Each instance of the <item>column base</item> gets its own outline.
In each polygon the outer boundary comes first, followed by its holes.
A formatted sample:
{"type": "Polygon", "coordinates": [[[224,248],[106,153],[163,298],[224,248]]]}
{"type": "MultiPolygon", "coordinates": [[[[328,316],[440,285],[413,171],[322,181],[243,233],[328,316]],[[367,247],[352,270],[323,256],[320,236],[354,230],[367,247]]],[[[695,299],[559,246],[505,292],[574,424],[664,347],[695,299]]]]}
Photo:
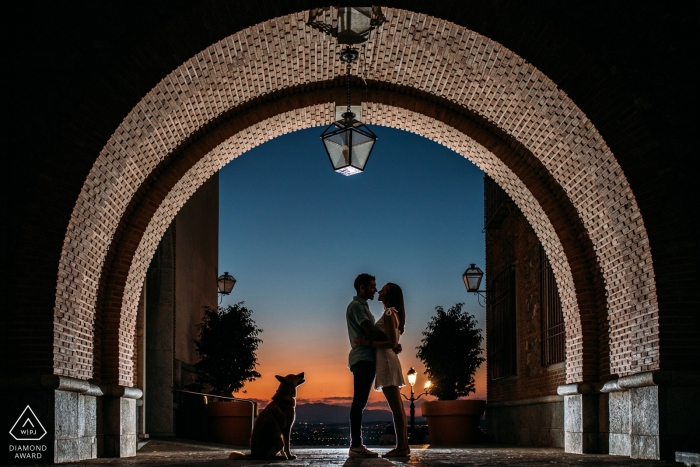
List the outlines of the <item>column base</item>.
{"type": "Polygon", "coordinates": [[[98,415],[98,423],[102,428],[99,438],[100,457],[131,457],[136,455],[138,439],[137,412],[136,400],[142,397],[141,389],[119,386],[101,386],[104,393],[102,400],[102,408],[98,415]]]}
{"type": "Polygon", "coordinates": [[[584,454],[601,452],[599,417],[599,395],[596,389],[596,383],[575,383],[557,387],[557,393],[564,397],[564,446],[565,452],[584,454]]]}
{"type": "Polygon", "coordinates": [[[655,459],[674,460],[676,451],[697,451],[700,447],[700,410],[696,402],[700,397],[700,374],[688,372],[662,372],[658,371],[636,374],[605,383],[599,391],[608,394],[609,402],[609,453],[615,455],[622,455],[640,459],[655,459]]]}
{"type": "Polygon", "coordinates": [[[3,447],[5,464],[61,463],[74,462],[99,457],[127,457],[136,455],[137,438],[136,401],[143,394],[139,389],[114,386],[98,386],[83,380],[53,375],[15,377],[3,380],[0,389],[4,402],[0,408],[3,426],[12,427],[11,433],[6,437],[8,446],[3,447]]]}
{"type": "Polygon", "coordinates": [[[2,389],[3,404],[2,411],[3,426],[16,427],[8,438],[5,460],[12,464],[23,463],[59,463],[79,461],[98,457],[98,449],[96,416],[102,391],[99,387],[86,381],[53,375],[10,378],[3,382],[2,389]],[[28,423],[26,417],[32,417],[28,423]]]}

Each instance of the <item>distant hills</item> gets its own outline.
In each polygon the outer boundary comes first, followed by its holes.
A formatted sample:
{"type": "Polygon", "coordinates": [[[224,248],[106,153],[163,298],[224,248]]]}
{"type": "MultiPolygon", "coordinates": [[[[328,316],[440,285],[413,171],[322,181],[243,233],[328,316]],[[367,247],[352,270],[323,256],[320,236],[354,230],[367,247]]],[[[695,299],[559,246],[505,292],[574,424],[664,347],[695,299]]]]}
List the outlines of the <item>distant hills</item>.
{"type": "MultiPolygon", "coordinates": [[[[346,406],[333,405],[320,403],[314,403],[310,404],[298,404],[296,410],[296,423],[349,423],[349,414],[350,408],[346,406]]],[[[390,410],[374,409],[366,409],[363,414],[363,423],[368,422],[372,423],[379,422],[393,422],[390,410]]],[[[425,419],[422,417],[416,417],[416,422],[424,423],[425,419]]]]}

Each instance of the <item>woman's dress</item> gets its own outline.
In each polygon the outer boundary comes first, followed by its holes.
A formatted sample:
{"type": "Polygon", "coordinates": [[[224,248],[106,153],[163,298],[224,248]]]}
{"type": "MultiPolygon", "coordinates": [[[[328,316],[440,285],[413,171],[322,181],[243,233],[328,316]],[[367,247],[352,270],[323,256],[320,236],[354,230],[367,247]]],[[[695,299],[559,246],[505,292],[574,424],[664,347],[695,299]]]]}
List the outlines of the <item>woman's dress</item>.
{"type": "MultiPolygon", "coordinates": [[[[400,362],[397,354],[390,348],[376,348],[376,369],[375,390],[379,391],[385,386],[396,386],[401,387],[405,385],[400,362]]],[[[386,335],[390,332],[386,330],[393,328],[391,322],[384,322],[390,320],[398,312],[393,308],[388,308],[374,326],[386,335]]],[[[396,334],[397,343],[399,337],[398,330],[394,328],[393,330],[396,334]]]]}

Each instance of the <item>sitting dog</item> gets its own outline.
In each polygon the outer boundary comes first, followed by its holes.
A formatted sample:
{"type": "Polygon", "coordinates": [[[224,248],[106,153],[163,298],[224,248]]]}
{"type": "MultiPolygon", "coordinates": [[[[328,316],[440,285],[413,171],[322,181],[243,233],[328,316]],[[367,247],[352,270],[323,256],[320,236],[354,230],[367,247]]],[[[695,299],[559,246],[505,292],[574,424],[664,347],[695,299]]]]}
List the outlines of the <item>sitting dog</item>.
{"type": "Polygon", "coordinates": [[[305,382],[303,372],[297,375],[291,374],[284,377],[276,375],[276,379],[281,383],[272,400],[258,416],[254,426],[251,438],[251,455],[246,455],[239,452],[233,452],[229,454],[229,459],[254,459],[258,460],[291,459],[297,458],[290,451],[290,434],[295,418],[297,387],[305,382]]]}

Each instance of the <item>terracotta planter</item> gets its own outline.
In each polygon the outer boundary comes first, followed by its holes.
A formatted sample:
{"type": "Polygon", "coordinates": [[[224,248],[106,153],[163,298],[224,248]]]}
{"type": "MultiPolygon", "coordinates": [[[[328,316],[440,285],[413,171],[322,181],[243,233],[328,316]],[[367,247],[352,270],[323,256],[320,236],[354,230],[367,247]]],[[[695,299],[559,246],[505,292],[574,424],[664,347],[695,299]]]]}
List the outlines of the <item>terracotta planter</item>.
{"type": "Polygon", "coordinates": [[[250,445],[250,441],[254,419],[257,414],[257,406],[254,407],[252,403],[244,402],[231,401],[229,402],[210,402],[207,404],[209,420],[209,430],[211,442],[240,446],[246,446],[250,445]]]}
{"type": "Polygon", "coordinates": [[[457,400],[441,401],[426,401],[421,404],[422,415],[427,419],[430,443],[432,445],[454,445],[473,444],[478,441],[478,426],[485,407],[485,401],[479,400],[457,400]]]}

